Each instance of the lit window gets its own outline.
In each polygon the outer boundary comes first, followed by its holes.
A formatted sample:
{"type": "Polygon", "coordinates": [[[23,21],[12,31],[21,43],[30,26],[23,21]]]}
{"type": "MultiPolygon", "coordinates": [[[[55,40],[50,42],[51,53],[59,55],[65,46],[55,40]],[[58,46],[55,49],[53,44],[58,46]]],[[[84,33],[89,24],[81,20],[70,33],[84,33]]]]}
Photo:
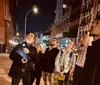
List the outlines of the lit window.
{"type": "Polygon", "coordinates": [[[63,8],[66,9],[67,5],[65,4],[63,4],[63,8]]]}

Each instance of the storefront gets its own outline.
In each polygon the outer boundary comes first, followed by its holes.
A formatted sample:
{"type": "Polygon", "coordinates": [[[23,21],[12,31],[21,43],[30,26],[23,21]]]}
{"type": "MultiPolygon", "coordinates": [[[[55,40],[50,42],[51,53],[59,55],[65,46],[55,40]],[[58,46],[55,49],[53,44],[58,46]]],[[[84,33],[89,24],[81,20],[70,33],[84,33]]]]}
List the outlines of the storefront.
{"type": "Polygon", "coordinates": [[[67,45],[70,40],[74,40],[75,42],[77,35],[76,36],[74,32],[73,34],[73,31],[69,32],[64,32],[60,33],[55,36],[58,40],[59,44],[59,48],[63,48],[63,47],[67,46],[67,45]]]}
{"type": "Polygon", "coordinates": [[[5,46],[3,42],[1,40],[0,42],[0,53],[5,53],[5,46]]]}

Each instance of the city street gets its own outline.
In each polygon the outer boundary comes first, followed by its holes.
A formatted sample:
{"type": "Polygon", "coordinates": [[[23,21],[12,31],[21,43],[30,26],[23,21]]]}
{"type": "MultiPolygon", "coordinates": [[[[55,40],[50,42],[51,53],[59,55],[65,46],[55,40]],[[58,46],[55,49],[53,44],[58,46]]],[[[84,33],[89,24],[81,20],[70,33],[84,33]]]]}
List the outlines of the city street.
{"type": "MultiPolygon", "coordinates": [[[[10,55],[6,54],[2,54],[2,56],[0,53],[0,85],[11,85],[10,82],[11,82],[11,78],[7,75],[9,71],[9,69],[10,67],[12,62],[11,61],[8,57],[10,55]]],[[[41,78],[41,85],[43,85],[43,82],[41,78]]],[[[22,85],[21,82],[20,85],[22,85]]],[[[34,83],[33,85],[35,85],[34,83]]]]}
{"type": "Polygon", "coordinates": [[[46,85],[57,84],[61,85],[62,82],[62,84],[75,85],[100,85],[100,55],[99,51],[100,49],[100,0],[41,0],[0,0],[0,85],[11,85],[11,83],[15,84],[19,83],[19,85],[28,84],[32,83],[32,85],[36,85],[38,83],[41,85],[48,84],[46,85]],[[13,51],[9,59],[9,56],[12,50],[14,50],[13,51]],[[13,80],[10,76],[13,76],[13,80]],[[10,75],[8,77],[8,72],[10,75]],[[34,83],[31,81],[34,80],[34,83]],[[22,79],[19,78],[21,77],[22,79]],[[40,79],[41,76],[41,81],[40,79]]]}
{"type": "Polygon", "coordinates": [[[10,85],[11,79],[12,78],[8,77],[8,75],[6,74],[8,74],[11,63],[11,62],[8,57],[8,55],[7,55],[4,54],[0,55],[0,85],[10,85]]]}

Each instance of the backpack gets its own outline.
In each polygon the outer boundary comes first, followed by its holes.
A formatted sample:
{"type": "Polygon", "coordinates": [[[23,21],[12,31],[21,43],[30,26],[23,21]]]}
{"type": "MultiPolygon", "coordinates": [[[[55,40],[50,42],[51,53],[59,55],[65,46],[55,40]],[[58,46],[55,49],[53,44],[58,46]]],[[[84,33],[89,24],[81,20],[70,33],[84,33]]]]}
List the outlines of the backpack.
{"type": "Polygon", "coordinates": [[[60,50],[61,52],[60,56],[62,56],[63,52],[61,48],[60,50]]]}
{"type": "MultiPolygon", "coordinates": [[[[60,50],[61,52],[60,56],[62,56],[63,52],[61,48],[60,50]]],[[[74,52],[71,52],[69,57],[71,58],[73,53],[74,52]]]]}

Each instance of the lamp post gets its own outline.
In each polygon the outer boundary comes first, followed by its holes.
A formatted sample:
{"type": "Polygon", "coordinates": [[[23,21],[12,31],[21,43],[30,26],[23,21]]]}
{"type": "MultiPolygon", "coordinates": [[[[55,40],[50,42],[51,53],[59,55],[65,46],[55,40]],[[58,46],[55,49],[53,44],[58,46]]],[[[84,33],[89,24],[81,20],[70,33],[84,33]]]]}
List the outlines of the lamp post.
{"type": "Polygon", "coordinates": [[[25,38],[26,36],[27,23],[27,18],[28,14],[32,11],[35,13],[33,14],[37,14],[39,9],[38,8],[35,4],[32,8],[33,9],[28,10],[25,16],[25,38]]]}
{"type": "Polygon", "coordinates": [[[19,36],[19,33],[17,31],[16,36],[19,36]]]}

